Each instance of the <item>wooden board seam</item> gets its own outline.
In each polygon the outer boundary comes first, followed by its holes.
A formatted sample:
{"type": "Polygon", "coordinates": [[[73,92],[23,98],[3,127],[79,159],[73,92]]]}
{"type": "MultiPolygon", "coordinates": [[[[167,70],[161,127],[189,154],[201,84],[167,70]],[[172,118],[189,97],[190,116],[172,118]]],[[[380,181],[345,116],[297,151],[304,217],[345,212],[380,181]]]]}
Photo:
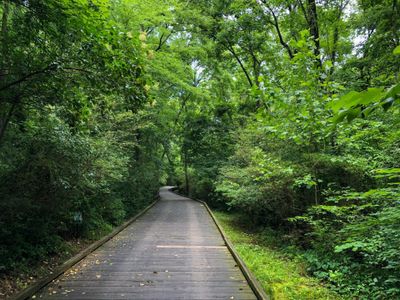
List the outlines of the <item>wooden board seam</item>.
{"type": "Polygon", "coordinates": [[[29,286],[15,295],[10,297],[9,300],[23,300],[27,299],[31,297],[48,284],[63,274],[74,265],[86,257],[100,247],[110,240],[119,233],[130,225],[151,208],[159,201],[159,196],[157,196],[155,201],[149,205],[140,212],[113,230],[112,232],[101,239],[93,243],[83,250],[76,255],[65,262],[60,266],[54,270],[51,274],[43,278],[29,286]]]}
{"type": "Polygon", "coordinates": [[[270,297],[266,294],[264,290],[258,281],[252,273],[247,267],[244,262],[234,248],[232,243],[230,242],[221,226],[214,215],[206,202],[198,199],[192,198],[187,197],[178,193],[174,191],[173,192],[174,188],[171,188],[170,191],[178,195],[198,202],[204,205],[209,214],[213,220],[219,231],[228,249],[241,270],[246,279],[256,296],[260,300],[270,300],[270,297]]]}

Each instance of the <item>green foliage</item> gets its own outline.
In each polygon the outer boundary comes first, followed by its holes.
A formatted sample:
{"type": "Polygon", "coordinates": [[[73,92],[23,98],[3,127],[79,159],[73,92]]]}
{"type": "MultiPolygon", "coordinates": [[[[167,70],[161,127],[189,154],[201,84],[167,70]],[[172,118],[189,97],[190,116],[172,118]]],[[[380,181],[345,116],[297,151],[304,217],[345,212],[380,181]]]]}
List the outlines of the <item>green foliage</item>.
{"type": "Polygon", "coordinates": [[[293,199],[294,193],[291,188],[294,178],[294,169],[288,166],[285,167],[283,161],[278,159],[268,158],[264,152],[258,148],[249,148],[242,145],[232,159],[231,165],[227,165],[220,169],[220,178],[217,184],[217,191],[226,197],[229,206],[253,216],[253,222],[258,223],[269,222],[267,223],[276,224],[285,219],[285,217],[293,213],[293,203],[289,200],[293,199]]]}
{"type": "Polygon", "coordinates": [[[260,233],[248,232],[248,228],[237,222],[241,217],[237,215],[219,212],[214,212],[218,220],[222,225],[228,237],[234,245],[235,249],[256,277],[268,295],[273,299],[285,300],[288,299],[340,299],[340,296],[331,291],[316,280],[305,275],[305,263],[299,259],[295,259],[283,250],[276,247],[276,244],[270,243],[267,238],[276,241],[276,236],[271,232],[264,231],[260,233]]]}
{"type": "MultiPolygon", "coordinates": [[[[1,3],[0,62],[0,252],[2,271],[11,272],[63,247],[63,241],[74,235],[96,236],[134,213],[151,200],[160,183],[176,185],[191,196],[206,199],[214,206],[243,212],[252,226],[267,225],[280,228],[292,241],[305,249],[314,275],[327,281],[349,297],[382,299],[398,297],[398,261],[394,254],[398,243],[398,164],[400,160],[399,117],[399,1],[270,1],[216,0],[182,1],[99,0],[27,1],[5,0],[1,3]],[[83,219],[79,225],[73,221],[79,219],[81,211],[83,219]]],[[[257,256],[264,251],[252,246],[246,248],[257,256]]]]}
{"type": "Polygon", "coordinates": [[[109,5],[104,1],[3,1],[0,10],[2,17],[0,75],[0,205],[0,272],[8,274],[20,272],[64,248],[68,239],[76,237],[97,238],[135,213],[151,201],[156,193],[164,175],[158,159],[160,148],[156,139],[157,129],[146,104],[148,100],[146,80],[143,73],[143,53],[138,34],[134,35],[112,17],[109,5]]]}
{"type": "Polygon", "coordinates": [[[326,205],[313,207],[305,216],[294,218],[293,221],[300,223],[305,222],[310,225],[312,230],[307,235],[311,239],[314,249],[306,257],[311,265],[310,269],[317,277],[333,283],[337,288],[339,292],[361,299],[378,299],[395,298],[399,296],[398,285],[399,281],[398,274],[400,264],[397,253],[400,241],[399,228],[400,213],[399,206],[399,189],[395,188],[381,188],[362,193],[347,192],[342,195],[330,197],[326,205]]]}
{"type": "MultiPolygon", "coordinates": [[[[292,149],[288,144],[283,152],[281,147],[271,148],[270,144],[273,139],[272,135],[266,144],[262,143],[263,137],[255,134],[251,129],[244,132],[239,136],[240,140],[237,144],[235,153],[230,159],[219,171],[220,175],[216,184],[216,191],[224,197],[229,206],[252,215],[255,223],[275,225],[286,223],[287,218],[303,212],[312,204],[318,204],[324,200],[325,195],[336,189],[346,188],[350,187],[361,191],[375,182],[366,172],[368,169],[363,161],[354,161],[354,157],[340,157],[328,154],[320,154],[316,153],[308,154],[302,153],[302,149],[292,144],[292,149]],[[257,146],[253,145],[258,139],[257,146]]],[[[284,141],[275,139],[274,144],[280,144],[284,141]]]]}
{"type": "MultiPolygon", "coordinates": [[[[333,110],[334,114],[333,121],[336,123],[342,122],[345,118],[349,123],[356,118],[364,118],[369,116],[373,112],[380,108],[386,111],[390,109],[393,106],[397,106],[400,99],[400,84],[398,83],[385,90],[384,88],[369,88],[361,92],[352,91],[343,96],[340,99],[332,101],[328,106],[333,110]]],[[[396,56],[400,54],[400,46],[397,46],[393,51],[393,56],[396,56]]]]}
{"type": "MultiPolygon", "coordinates": [[[[352,248],[372,247],[372,240],[365,242],[368,231],[379,242],[378,232],[388,231],[393,233],[398,229],[385,226],[385,203],[381,201],[363,203],[344,199],[350,195],[362,195],[370,190],[376,191],[375,197],[387,197],[386,183],[393,174],[386,176],[384,171],[378,176],[373,176],[373,169],[398,169],[399,154],[398,123],[398,49],[399,5],[388,1],[373,2],[321,1],[313,5],[314,1],[231,1],[198,1],[179,8],[180,23],[175,25],[190,45],[196,64],[191,64],[194,76],[200,67],[203,81],[195,85],[202,95],[182,85],[176,78],[168,77],[181,91],[181,105],[176,106],[176,92],[168,107],[178,109],[176,138],[172,143],[182,150],[176,154],[175,167],[182,190],[230,210],[243,212],[251,226],[266,225],[283,228],[294,243],[305,248],[312,267],[311,273],[329,282],[347,296],[381,298],[398,296],[389,282],[397,280],[380,271],[378,265],[372,263],[374,254],[387,252],[389,258],[397,242],[390,239],[371,255],[371,261],[360,260],[360,254],[346,255],[352,248]],[[364,220],[365,236],[350,240],[351,232],[364,220]],[[227,118],[218,120],[214,103],[228,108],[227,118]],[[215,134],[215,118],[226,134],[215,134]],[[204,46],[207,57],[194,50],[199,43],[204,46]],[[369,279],[369,273],[380,277],[369,279]],[[310,222],[311,214],[317,225],[310,222]],[[288,222],[292,218],[298,222],[288,222]]],[[[182,35],[176,34],[167,46],[181,45],[182,35]]],[[[181,57],[174,64],[181,62],[185,65],[189,63],[181,57]]],[[[176,67],[177,75],[182,65],[176,67]]]]}
{"type": "Polygon", "coordinates": [[[13,139],[6,139],[1,158],[2,163],[0,173],[1,189],[0,193],[4,197],[0,205],[2,210],[0,238],[3,242],[1,248],[3,270],[12,270],[17,267],[33,262],[55,252],[62,246],[61,239],[79,235],[90,237],[97,236],[96,231],[105,229],[109,230],[111,226],[120,224],[126,217],[131,215],[151,200],[158,187],[158,170],[147,163],[135,162],[135,171],[131,171],[129,149],[123,150],[116,139],[109,133],[91,136],[73,132],[54,112],[48,111],[48,115],[39,119],[31,118],[26,122],[26,128],[24,132],[13,126],[9,133],[13,139]],[[77,223],[73,217],[78,211],[82,216],[82,222],[77,223]],[[133,182],[142,168],[148,173],[142,172],[140,182],[133,182]],[[17,157],[9,161],[9,150],[18,153],[17,157]],[[14,138],[19,139],[17,143],[14,138]]]}
{"type": "Polygon", "coordinates": [[[366,91],[360,92],[353,91],[340,98],[339,100],[332,102],[331,107],[334,113],[336,114],[333,120],[335,123],[342,122],[345,118],[349,123],[356,118],[363,117],[368,117],[370,113],[381,107],[386,111],[394,105],[398,104],[400,97],[400,84],[398,84],[385,91],[381,88],[370,88],[366,91]]]}

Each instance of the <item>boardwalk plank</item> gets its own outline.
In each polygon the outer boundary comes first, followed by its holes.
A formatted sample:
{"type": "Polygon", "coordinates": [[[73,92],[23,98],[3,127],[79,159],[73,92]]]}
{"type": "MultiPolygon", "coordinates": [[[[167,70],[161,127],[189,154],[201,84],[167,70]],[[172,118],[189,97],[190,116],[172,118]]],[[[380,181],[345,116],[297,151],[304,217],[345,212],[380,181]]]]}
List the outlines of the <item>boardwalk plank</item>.
{"type": "Polygon", "coordinates": [[[160,192],[161,200],[143,216],[112,239],[69,270],[62,276],[41,290],[35,297],[43,299],[197,299],[257,299],[227,248],[216,226],[203,204],[174,194],[164,188],[160,192]]]}

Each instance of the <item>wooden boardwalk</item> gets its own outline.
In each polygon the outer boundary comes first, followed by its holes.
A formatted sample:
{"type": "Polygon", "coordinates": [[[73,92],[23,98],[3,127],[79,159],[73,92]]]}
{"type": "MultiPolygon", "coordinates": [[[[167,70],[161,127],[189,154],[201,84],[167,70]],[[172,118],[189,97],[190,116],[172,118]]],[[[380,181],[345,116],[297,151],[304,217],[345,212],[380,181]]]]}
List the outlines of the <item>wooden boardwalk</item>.
{"type": "Polygon", "coordinates": [[[227,248],[215,224],[205,208],[201,203],[170,193],[166,187],[160,190],[161,199],[158,203],[131,225],[43,289],[31,298],[54,299],[212,299],[257,299],[245,278],[227,248]]]}

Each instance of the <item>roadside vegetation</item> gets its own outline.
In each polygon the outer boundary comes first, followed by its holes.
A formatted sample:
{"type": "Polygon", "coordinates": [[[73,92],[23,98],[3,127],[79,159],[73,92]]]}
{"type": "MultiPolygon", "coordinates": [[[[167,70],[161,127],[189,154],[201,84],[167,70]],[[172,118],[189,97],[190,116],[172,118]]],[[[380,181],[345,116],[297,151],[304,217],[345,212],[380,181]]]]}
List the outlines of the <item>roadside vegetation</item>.
{"type": "MultiPolygon", "coordinates": [[[[305,0],[147,0],[2,0],[0,7],[0,276],[7,279],[27,272],[60,253],[67,243],[77,239],[91,239],[119,224],[152,201],[160,185],[178,185],[183,193],[207,201],[212,207],[231,212],[243,229],[264,228],[253,237],[258,241],[284,237],[285,243],[300,251],[293,257],[306,266],[298,272],[348,299],[400,299],[400,189],[400,100],[400,5],[398,1],[340,0],[325,1],[305,0]]],[[[256,264],[267,273],[271,266],[264,260],[256,264]]]]}
{"type": "Polygon", "coordinates": [[[339,295],[334,293],[326,287],[318,280],[309,276],[308,275],[306,262],[301,258],[300,251],[284,244],[284,239],[275,232],[269,232],[263,228],[249,229],[245,224],[237,222],[241,219],[237,214],[215,211],[213,212],[237,252],[262,286],[271,299],[284,300],[343,299],[339,295]]]}

